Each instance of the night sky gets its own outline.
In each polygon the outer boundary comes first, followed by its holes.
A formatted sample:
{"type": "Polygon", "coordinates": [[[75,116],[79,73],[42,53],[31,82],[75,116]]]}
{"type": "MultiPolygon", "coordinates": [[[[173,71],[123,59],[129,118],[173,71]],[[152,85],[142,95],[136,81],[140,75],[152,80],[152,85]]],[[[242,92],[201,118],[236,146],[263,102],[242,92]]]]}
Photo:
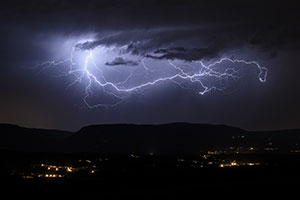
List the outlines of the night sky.
{"type": "Polygon", "coordinates": [[[299,81],[300,67],[300,38],[299,9],[296,1],[241,0],[218,1],[214,0],[196,1],[189,0],[179,1],[171,0],[165,1],[153,0],[137,1],[121,0],[87,0],[83,1],[75,0],[10,0],[1,2],[0,11],[0,51],[1,55],[0,78],[0,122],[17,124],[21,126],[69,130],[76,130],[90,124],[132,123],[143,124],[181,122],[223,124],[234,126],[249,130],[288,129],[300,127],[300,85],[299,81]],[[118,92],[110,86],[100,87],[92,76],[83,70],[85,60],[91,51],[93,58],[100,67],[100,71],[93,67],[90,59],[87,66],[92,74],[103,81],[102,72],[107,82],[121,83],[118,88],[127,89],[163,77],[169,77],[177,73],[184,75],[180,70],[173,68],[169,61],[191,76],[199,70],[199,61],[207,65],[226,57],[232,59],[255,61],[268,70],[265,82],[260,80],[259,69],[254,65],[226,62],[216,65],[215,70],[224,72],[224,68],[229,67],[238,71],[234,73],[238,78],[223,77],[219,80],[207,73],[199,78],[206,86],[216,88],[202,95],[198,93],[206,89],[193,79],[188,80],[177,78],[148,86],[132,92],[118,92]],[[56,66],[57,62],[70,58],[73,47],[75,48],[73,57],[75,71],[70,70],[70,59],[56,66]],[[148,73],[142,62],[152,69],[148,73]],[[56,65],[44,63],[56,60],[56,65]],[[125,81],[131,74],[133,77],[125,81]]]}

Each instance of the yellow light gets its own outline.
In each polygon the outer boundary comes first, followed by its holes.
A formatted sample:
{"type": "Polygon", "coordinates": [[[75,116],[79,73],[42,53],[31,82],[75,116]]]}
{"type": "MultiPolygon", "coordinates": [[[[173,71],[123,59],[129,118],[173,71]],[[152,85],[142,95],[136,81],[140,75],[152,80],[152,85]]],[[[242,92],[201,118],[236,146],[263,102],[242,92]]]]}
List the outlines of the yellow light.
{"type": "Polygon", "coordinates": [[[224,164],[220,164],[220,167],[223,168],[224,166],[224,164]]]}
{"type": "Polygon", "coordinates": [[[92,169],[91,173],[95,173],[94,169],[93,171],[92,169]]]}
{"type": "Polygon", "coordinates": [[[50,175],[46,174],[45,177],[48,177],[50,175]]]}
{"type": "Polygon", "coordinates": [[[67,167],[67,172],[72,172],[72,168],[71,167],[67,167]]]}
{"type": "Polygon", "coordinates": [[[48,167],[48,170],[52,169],[50,168],[52,167],[48,167]]]}
{"type": "Polygon", "coordinates": [[[56,168],[56,172],[57,171],[60,169],[56,168]]]}

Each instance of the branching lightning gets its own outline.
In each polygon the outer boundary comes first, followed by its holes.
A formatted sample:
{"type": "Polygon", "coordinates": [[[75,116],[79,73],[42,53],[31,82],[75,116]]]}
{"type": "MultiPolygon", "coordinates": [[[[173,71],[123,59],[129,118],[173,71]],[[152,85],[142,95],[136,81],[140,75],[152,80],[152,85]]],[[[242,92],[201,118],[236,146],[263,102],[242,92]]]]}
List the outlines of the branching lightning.
{"type": "Polygon", "coordinates": [[[150,79],[145,78],[154,74],[160,71],[159,66],[155,68],[147,66],[145,62],[146,58],[139,59],[139,65],[128,73],[122,81],[114,81],[107,78],[104,71],[101,66],[98,66],[93,52],[98,48],[90,49],[82,49],[75,45],[70,53],[70,57],[66,59],[58,61],[54,60],[41,63],[35,67],[40,68],[40,72],[48,69],[54,66],[68,66],[67,72],[63,72],[58,76],[75,76],[74,81],[67,87],[70,87],[77,83],[83,83],[85,88],[85,93],[83,99],[84,103],[90,108],[113,106],[119,105],[121,103],[132,93],[140,93],[146,89],[154,86],[158,86],[165,82],[173,83],[184,89],[191,89],[198,94],[203,95],[214,90],[223,91],[225,90],[226,86],[221,86],[216,82],[230,79],[235,80],[239,80],[241,74],[240,72],[241,68],[229,67],[231,65],[236,64],[243,65],[243,67],[255,67],[258,72],[258,79],[261,83],[266,81],[268,69],[261,66],[257,61],[248,61],[240,59],[233,59],[226,57],[224,57],[210,64],[205,64],[204,61],[195,61],[185,64],[192,68],[196,68],[196,70],[185,70],[181,65],[175,64],[174,60],[167,60],[168,67],[171,72],[166,75],[162,73],[157,77],[150,79]],[[94,95],[96,91],[93,89],[96,87],[101,90],[104,95],[111,97],[115,100],[109,103],[99,103],[101,100],[94,104],[90,100],[94,95]],[[84,53],[84,63],[80,66],[76,61],[74,53],[84,53]],[[144,82],[135,82],[131,80],[138,76],[142,76],[145,80],[144,82]],[[220,65],[226,65],[226,69],[220,70],[220,65]],[[136,72],[141,69],[144,70],[142,74],[136,72]]]}

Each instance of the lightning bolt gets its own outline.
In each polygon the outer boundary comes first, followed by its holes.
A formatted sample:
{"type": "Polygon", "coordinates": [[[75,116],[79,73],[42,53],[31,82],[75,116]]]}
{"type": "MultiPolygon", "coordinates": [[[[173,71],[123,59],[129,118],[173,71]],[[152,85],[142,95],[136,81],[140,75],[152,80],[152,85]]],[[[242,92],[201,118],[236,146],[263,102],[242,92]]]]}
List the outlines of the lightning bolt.
{"type": "MultiPolygon", "coordinates": [[[[105,107],[116,106],[123,102],[130,94],[135,93],[139,94],[146,88],[166,82],[170,82],[175,84],[184,89],[191,89],[201,96],[213,90],[224,91],[224,88],[217,85],[215,80],[208,84],[206,79],[221,80],[227,80],[229,79],[236,80],[240,78],[240,69],[236,69],[233,67],[227,67],[224,71],[217,70],[219,65],[224,64],[240,64],[245,66],[254,67],[258,70],[258,80],[261,82],[266,82],[268,70],[266,67],[262,67],[257,61],[248,61],[240,59],[233,59],[226,57],[224,57],[210,64],[205,64],[202,60],[192,62],[192,64],[196,64],[197,71],[187,71],[177,65],[171,60],[167,60],[168,66],[175,72],[170,75],[159,77],[152,80],[136,84],[133,86],[127,86],[129,81],[133,79],[137,70],[141,67],[144,69],[143,77],[147,77],[160,70],[152,69],[146,65],[145,61],[146,57],[140,60],[140,65],[130,72],[124,80],[119,82],[109,81],[106,77],[104,71],[97,64],[94,57],[94,49],[80,49],[74,46],[70,54],[70,57],[66,59],[58,61],[47,61],[39,64],[34,68],[41,68],[39,72],[46,70],[54,66],[59,66],[67,64],[69,65],[67,72],[60,72],[60,76],[69,76],[71,75],[75,77],[74,81],[69,84],[67,89],[75,84],[84,82],[85,86],[85,94],[83,98],[84,103],[90,108],[105,107]],[[89,99],[93,96],[95,91],[93,89],[94,85],[101,89],[104,95],[115,98],[113,103],[97,103],[95,104],[89,103],[89,99]],[[79,51],[86,52],[87,54],[84,59],[84,63],[82,67],[78,67],[73,55],[79,51]],[[193,86],[186,86],[187,83],[193,86]],[[192,89],[194,88],[201,88],[199,89],[192,89]],[[84,81],[85,78],[88,81],[84,81]]],[[[190,67],[196,67],[189,63],[185,63],[190,67]]]]}

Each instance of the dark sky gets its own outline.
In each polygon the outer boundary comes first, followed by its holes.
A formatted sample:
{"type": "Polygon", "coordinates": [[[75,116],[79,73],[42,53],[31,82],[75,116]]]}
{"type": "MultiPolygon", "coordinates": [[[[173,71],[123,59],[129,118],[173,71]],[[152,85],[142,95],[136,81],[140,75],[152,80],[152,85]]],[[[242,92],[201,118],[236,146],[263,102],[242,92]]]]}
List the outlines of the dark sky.
{"type": "MultiPolygon", "coordinates": [[[[300,85],[299,81],[300,67],[299,55],[300,51],[300,19],[297,1],[255,0],[236,0],[222,1],[210,0],[200,1],[186,0],[182,1],[170,0],[166,1],[158,0],[133,1],[125,0],[49,0],[45,1],[37,0],[3,0],[0,7],[0,43],[1,62],[0,71],[0,122],[19,124],[23,126],[72,130],[76,130],[85,125],[108,123],[153,123],[184,122],[225,124],[252,130],[300,128],[300,85]],[[81,43],[80,49],[105,48],[118,48],[125,47],[127,58],[124,52],[105,62],[106,67],[134,67],[139,66],[137,61],[131,58],[140,57],[151,59],[153,63],[162,63],[169,59],[187,63],[198,60],[210,63],[225,56],[235,59],[256,60],[260,65],[268,68],[267,82],[261,83],[252,71],[245,71],[246,74],[242,80],[235,83],[231,92],[211,91],[203,96],[169,83],[159,84],[145,91],[127,95],[125,101],[114,107],[102,107],[91,109],[83,103],[86,83],[77,83],[68,89],[73,77],[57,77],[57,67],[43,71],[33,68],[37,63],[69,56],[68,49],[75,43],[81,43]],[[91,42],[85,43],[90,37],[94,38],[91,42]]],[[[164,76],[163,71],[156,76],[164,76]]],[[[115,79],[117,75],[111,74],[115,79]]]]}

